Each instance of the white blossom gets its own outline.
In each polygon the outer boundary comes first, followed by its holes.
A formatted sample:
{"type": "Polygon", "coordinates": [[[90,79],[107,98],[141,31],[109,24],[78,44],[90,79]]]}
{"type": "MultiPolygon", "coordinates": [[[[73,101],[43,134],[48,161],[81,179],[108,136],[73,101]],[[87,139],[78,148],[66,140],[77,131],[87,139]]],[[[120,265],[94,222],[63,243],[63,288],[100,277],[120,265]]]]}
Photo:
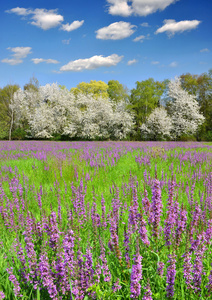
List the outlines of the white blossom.
{"type": "Polygon", "coordinates": [[[109,139],[107,138],[121,139],[126,138],[127,134],[131,132],[133,125],[133,116],[128,112],[127,112],[125,103],[120,101],[118,104],[114,103],[109,99],[104,99],[101,97],[96,98],[91,94],[86,95],[81,93],[76,95],[66,89],[62,89],[56,84],[49,84],[40,87],[37,92],[32,90],[28,91],[23,91],[20,89],[15,95],[14,102],[15,109],[19,114],[19,120],[27,120],[30,128],[30,133],[33,138],[50,138],[55,134],[65,135],[71,137],[76,137],[86,139],[109,139]]]}
{"type": "Polygon", "coordinates": [[[145,138],[145,139],[149,139],[158,140],[158,139],[162,140],[168,138],[166,137],[170,137],[170,133],[172,128],[172,122],[171,118],[167,115],[167,111],[162,107],[158,108],[155,108],[151,114],[149,116],[146,122],[147,123],[142,124],[141,129],[141,136],[145,138]]]}
{"type": "Polygon", "coordinates": [[[172,120],[172,137],[175,139],[185,134],[186,135],[193,134],[197,131],[198,127],[204,122],[204,117],[199,111],[200,108],[198,103],[196,100],[196,96],[190,94],[186,91],[182,89],[181,84],[180,78],[175,78],[175,80],[169,83],[169,96],[172,100],[170,104],[169,110],[170,116],[172,120]]]}

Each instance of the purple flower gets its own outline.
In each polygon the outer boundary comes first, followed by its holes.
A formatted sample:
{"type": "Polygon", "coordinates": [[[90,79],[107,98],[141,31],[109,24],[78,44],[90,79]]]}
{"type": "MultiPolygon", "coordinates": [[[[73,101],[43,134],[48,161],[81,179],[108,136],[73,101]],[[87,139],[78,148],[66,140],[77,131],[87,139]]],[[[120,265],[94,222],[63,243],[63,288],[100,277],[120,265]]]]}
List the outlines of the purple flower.
{"type": "Polygon", "coordinates": [[[118,277],[117,280],[112,287],[113,292],[117,292],[116,291],[121,289],[122,287],[120,284],[120,280],[118,277]]]}
{"type": "Polygon", "coordinates": [[[153,300],[152,295],[151,288],[150,287],[150,283],[148,282],[147,286],[145,287],[145,291],[146,290],[143,298],[141,299],[144,300],[153,300]]]}
{"type": "Polygon", "coordinates": [[[116,221],[114,217],[111,217],[111,225],[110,229],[111,235],[111,240],[108,242],[110,242],[114,252],[115,252],[117,257],[120,262],[122,257],[121,255],[121,252],[119,246],[119,240],[117,232],[117,225],[116,221]]]}
{"type": "Polygon", "coordinates": [[[176,227],[177,225],[176,232],[176,245],[179,246],[182,238],[182,234],[185,230],[186,228],[187,216],[187,212],[184,208],[182,203],[181,209],[180,212],[180,213],[176,221],[176,227]]]}
{"type": "Polygon", "coordinates": [[[124,243],[125,253],[125,257],[128,269],[129,267],[130,269],[130,258],[129,254],[130,248],[129,246],[130,242],[130,236],[128,232],[127,233],[126,229],[125,227],[124,234],[124,243]]]}
{"type": "Polygon", "coordinates": [[[129,224],[131,224],[133,228],[133,232],[135,232],[138,228],[138,209],[139,207],[138,202],[137,191],[135,187],[134,186],[132,190],[133,194],[133,202],[129,209],[129,224]]]}
{"type": "Polygon", "coordinates": [[[19,283],[16,278],[16,277],[13,273],[13,269],[12,266],[10,269],[8,268],[7,267],[7,271],[9,275],[9,280],[13,283],[14,287],[13,290],[16,297],[20,297],[24,296],[20,294],[20,290],[21,290],[19,283]]]}
{"type": "Polygon", "coordinates": [[[188,252],[183,255],[184,258],[183,273],[185,280],[186,283],[188,288],[190,289],[192,288],[193,276],[192,271],[191,254],[188,252]]]}
{"type": "Polygon", "coordinates": [[[55,212],[52,212],[49,218],[49,224],[45,223],[44,226],[49,237],[49,246],[54,250],[56,250],[58,246],[60,234],[60,230],[59,232],[57,221],[56,214],[55,212]]]}
{"type": "Polygon", "coordinates": [[[143,217],[142,213],[138,216],[140,217],[139,232],[142,242],[146,245],[149,245],[150,243],[148,238],[146,226],[146,222],[143,217]]]}
{"type": "Polygon", "coordinates": [[[1,291],[0,292],[0,300],[4,299],[5,298],[5,294],[1,291]]]}
{"type": "Polygon", "coordinates": [[[176,261],[175,257],[177,257],[173,254],[171,255],[169,255],[169,262],[168,260],[169,265],[167,269],[167,279],[166,281],[167,285],[166,289],[168,298],[172,298],[174,295],[174,288],[176,272],[176,264],[175,266],[176,261]]]}
{"type": "Polygon", "coordinates": [[[158,262],[158,266],[157,271],[160,277],[163,277],[164,267],[164,263],[162,262],[158,262]]]}
{"type": "Polygon", "coordinates": [[[132,265],[131,282],[130,287],[131,293],[130,297],[132,298],[136,298],[140,295],[141,291],[141,287],[140,283],[139,283],[142,278],[142,257],[139,252],[139,248],[137,246],[137,252],[135,257],[134,258],[134,264],[132,265]]]}
{"type": "Polygon", "coordinates": [[[47,254],[45,252],[41,254],[40,259],[38,266],[38,270],[40,277],[42,281],[43,286],[46,287],[49,294],[52,299],[55,299],[58,293],[57,290],[55,283],[54,285],[54,280],[51,273],[50,266],[48,260],[47,254]]]}
{"type": "Polygon", "coordinates": [[[161,194],[160,181],[156,179],[155,178],[152,194],[151,212],[150,214],[149,221],[152,225],[153,229],[153,235],[154,237],[158,237],[159,233],[158,230],[160,222],[160,219],[162,211],[162,201],[161,194]]]}
{"type": "Polygon", "coordinates": [[[196,255],[193,268],[193,275],[194,273],[193,280],[195,292],[197,292],[201,291],[201,286],[203,270],[203,260],[205,249],[205,245],[201,242],[199,247],[195,254],[196,255]]]}

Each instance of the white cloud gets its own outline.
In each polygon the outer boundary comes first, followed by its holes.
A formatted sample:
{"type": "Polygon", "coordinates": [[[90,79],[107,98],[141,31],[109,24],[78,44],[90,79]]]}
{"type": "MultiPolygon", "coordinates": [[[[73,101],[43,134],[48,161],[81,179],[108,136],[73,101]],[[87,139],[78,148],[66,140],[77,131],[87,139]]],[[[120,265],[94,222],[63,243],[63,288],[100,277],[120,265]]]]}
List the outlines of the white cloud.
{"type": "Polygon", "coordinates": [[[132,60],[129,60],[127,63],[127,65],[131,65],[137,63],[139,61],[135,59],[132,60]]]}
{"type": "Polygon", "coordinates": [[[109,10],[109,14],[114,15],[118,15],[126,17],[132,15],[146,16],[155,12],[159,10],[161,11],[163,10],[170,5],[174,3],[179,0],[107,0],[109,7],[108,12],[109,10]]]}
{"type": "Polygon", "coordinates": [[[83,25],[84,21],[85,20],[79,21],[77,20],[71,23],[72,24],[66,23],[68,24],[63,24],[61,28],[59,29],[61,29],[68,32],[75,30],[83,25]]]}
{"type": "Polygon", "coordinates": [[[11,65],[15,65],[19,64],[23,62],[23,58],[27,57],[31,52],[32,47],[13,47],[15,48],[8,47],[7,49],[13,52],[12,57],[11,59],[6,58],[6,59],[1,60],[1,62],[10,64],[11,65]]]}
{"type": "Polygon", "coordinates": [[[200,51],[201,53],[205,52],[209,52],[211,51],[207,48],[202,49],[200,51]]]}
{"type": "Polygon", "coordinates": [[[171,63],[170,62],[169,67],[177,67],[178,65],[179,64],[175,61],[171,63]]]}
{"type": "Polygon", "coordinates": [[[144,35],[141,35],[132,40],[135,42],[144,42],[142,41],[146,38],[145,37],[144,35]]]}
{"type": "Polygon", "coordinates": [[[31,24],[43,29],[43,30],[47,30],[51,28],[53,28],[59,26],[64,19],[62,15],[57,14],[57,10],[36,9],[35,9],[33,12],[33,16],[32,19],[35,20],[31,22],[31,24]]]}
{"type": "Polygon", "coordinates": [[[137,27],[135,25],[131,25],[131,23],[122,21],[118,22],[113,23],[106,27],[101,28],[95,32],[97,33],[96,37],[97,39],[110,40],[108,39],[114,40],[118,40],[126,38],[132,35],[135,31],[133,28],[137,27]]]}
{"type": "Polygon", "coordinates": [[[18,15],[23,16],[31,15],[29,18],[31,19],[30,24],[31,24],[40,28],[44,30],[47,30],[55,27],[60,26],[64,19],[63,15],[58,14],[57,9],[48,10],[43,8],[41,9],[37,8],[33,10],[24,8],[17,7],[6,11],[8,13],[14,13],[18,15]]]}
{"type": "Polygon", "coordinates": [[[14,13],[18,15],[25,16],[33,13],[32,12],[32,11],[28,9],[17,7],[9,10],[6,10],[7,13],[14,13]]]}
{"type": "Polygon", "coordinates": [[[151,64],[153,65],[157,65],[161,62],[157,61],[152,61],[151,64]]]}
{"type": "Polygon", "coordinates": [[[121,60],[122,60],[123,56],[119,56],[116,54],[112,54],[112,55],[105,57],[101,55],[96,55],[92,57],[84,59],[79,59],[74,61],[70,61],[69,63],[65,65],[60,68],[60,71],[78,71],[95,69],[101,67],[108,67],[117,65],[121,60]]]}
{"type": "Polygon", "coordinates": [[[0,61],[3,63],[7,63],[11,65],[15,65],[19,64],[23,62],[23,60],[19,59],[9,59],[7,58],[0,61]]]}
{"type": "Polygon", "coordinates": [[[66,40],[62,40],[62,43],[67,45],[71,43],[70,42],[71,38],[70,38],[66,40]]]}
{"type": "Polygon", "coordinates": [[[38,58],[34,58],[30,60],[33,61],[34,64],[38,64],[42,62],[45,62],[49,64],[52,63],[50,64],[55,64],[59,63],[59,61],[52,59],[48,59],[38,58]]]}
{"type": "Polygon", "coordinates": [[[142,22],[144,23],[140,24],[142,27],[150,27],[148,23],[146,22],[142,22]]]}
{"type": "Polygon", "coordinates": [[[167,19],[169,20],[164,20],[164,25],[158,29],[157,30],[155,33],[156,34],[166,32],[169,36],[173,36],[175,33],[179,32],[183,32],[189,30],[196,29],[201,22],[202,21],[194,20],[190,20],[192,21],[186,20],[178,22],[172,19],[167,19]]]}

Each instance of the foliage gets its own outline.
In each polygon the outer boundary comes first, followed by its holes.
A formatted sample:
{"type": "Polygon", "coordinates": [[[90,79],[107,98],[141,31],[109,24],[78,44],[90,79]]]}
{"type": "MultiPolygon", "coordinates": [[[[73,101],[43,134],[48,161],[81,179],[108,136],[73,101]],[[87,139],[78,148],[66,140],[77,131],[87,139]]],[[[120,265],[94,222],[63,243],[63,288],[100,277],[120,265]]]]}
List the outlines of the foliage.
{"type": "Polygon", "coordinates": [[[7,136],[10,140],[12,131],[14,128],[14,120],[18,116],[14,115],[13,108],[12,106],[14,93],[19,89],[19,85],[8,85],[1,89],[0,90],[0,133],[3,138],[7,136]]]}
{"type": "Polygon", "coordinates": [[[84,82],[79,83],[76,88],[72,88],[71,91],[73,94],[77,96],[79,94],[85,94],[86,96],[90,94],[93,94],[95,98],[101,97],[104,98],[108,98],[108,94],[107,89],[108,91],[108,86],[105,82],[101,81],[92,80],[88,83],[84,82]]]}
{"type": "Polygon", "coordinates": [[[126,88],[117,80],[111,80],[109,81],[108,82],[108,90],[107,90],[109,98],[113,101],[117,103],[117,102],[121,101],[125,101],[127,103],[129,101],[129,97],[128,93],[127,88],[126,88]]]}
{"type": "Polygon", "coordinates": [[[163,93],[164,88],[164,84],[151,78],[147,79],[149,80],[141,81],[142,82],[137,81],[136,84],[136,88],[132,89],[131,92],[129,108],[132,110],[135,115],[136,124],[135,129],[137,133],[137,134],[140,138],[140,128],[143,123],[145,123],[152,110],[159,106],[161,97],[163,93]]]}

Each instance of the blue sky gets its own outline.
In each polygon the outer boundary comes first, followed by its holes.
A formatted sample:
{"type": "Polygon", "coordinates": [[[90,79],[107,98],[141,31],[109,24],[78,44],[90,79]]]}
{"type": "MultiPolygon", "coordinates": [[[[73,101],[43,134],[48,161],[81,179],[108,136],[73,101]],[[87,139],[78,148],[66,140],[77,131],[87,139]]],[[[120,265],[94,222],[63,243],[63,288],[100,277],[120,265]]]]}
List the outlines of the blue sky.
{"type": "Polygon", "coordinates": [[[41,0],[23,1],[16,1],[10,0],[2,3],[0,13],[1,38],[0,55],[0,88],[10,83],[18,83],[22,89],[25,83],[29,82],[30,77],[35,76],[39,81],[40,85],[56,82],[70,89],[83,81],[98,80],[107,81],[114,79],[131,89],[135,87],[135,82],[144,80],[151,77],[157,80],[170,79],[187,72],[198,74],[208,71],[212,66],[212,37],[211,33],[212,25],[212,0],[206,0],[118,0],[75,0],[45,1],[41,0]]]}

